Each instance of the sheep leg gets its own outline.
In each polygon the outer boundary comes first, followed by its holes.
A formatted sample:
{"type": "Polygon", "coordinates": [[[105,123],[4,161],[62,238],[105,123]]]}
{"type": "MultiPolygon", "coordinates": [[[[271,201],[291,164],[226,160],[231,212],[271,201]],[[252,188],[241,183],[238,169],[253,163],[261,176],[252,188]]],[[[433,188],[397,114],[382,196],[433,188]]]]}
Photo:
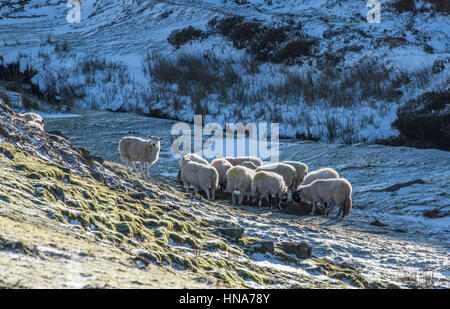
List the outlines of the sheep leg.
{"type": "Polygon", "coordinates": [[[145,163],[141,162],[140,161],[141,171],[141,177],[144,178],[145,178],[145,163]]]}
{"type": "Polygon", "coordinates": [[[282,211],[281,202],[281,198],[277,196],[278,206],[279,210],[282,211]]]}
{"type": "Polygon", "coordinates": [[[207,196],[207,200],[211,200],[211,196],[210,193],[209,188],[205,188],[204,191],[205,191],[207,196]]]}
{"type": "Polygon", "coordinates": [[[213,202],[215,199],[215,190],[213,189],[211,189],[211,195],[213,202]]]}
{"type": "Polygon", "coordinates": [[[133,169],[133,172],[136,172],[137,170],[134,162],[132,160],[131,164],[133,169]]]}
{"type": "Polygon", "coordinates": [[[258,203],[258,207],[261,208],[262,206],[262,197],[259,197],[258,203]]]}
{"type": "Polygon", "coordinates": [[[341,206],[339,209],[338,215],[337,213],[336,219],[340,219],[339,218],[341,215],[341,211],[343,213],[341,206]]]}
{"type": "Polygon", "coordinates": [[[232,196],[232,204],[235,205],[236,201],[236,195],[233,191],[232,196]]]}
{"type": "Polygon", "coordinates": [[[241,192],[241,194],[239,196],[239,201],[238,205],[241,206],[242,206],[243,196],[243,192],[241,192]]]}
{"type": "Polygon", "coordinates": [[[198,187],[196,186],[194,186],[194,194],[197,195],[198,193],[198,187]]]}
{"type": "Polygon", "coordinates": [[[312,211],[311,210],[310,216],[313,216],[315,212],[316,208],[316,202],[313,202],[312,211]]]}
{"type": "Polygon", "coordinates": [[[148,178],[151,179],[151,174],[150,170],[151,166],[148,162],[147,165],[148,178]]]}
{"type": "Polygon", "coordinates": [[[329,213],[329,203],[324,203],[324,207],[325,217],[328,217],[329,213]]]}

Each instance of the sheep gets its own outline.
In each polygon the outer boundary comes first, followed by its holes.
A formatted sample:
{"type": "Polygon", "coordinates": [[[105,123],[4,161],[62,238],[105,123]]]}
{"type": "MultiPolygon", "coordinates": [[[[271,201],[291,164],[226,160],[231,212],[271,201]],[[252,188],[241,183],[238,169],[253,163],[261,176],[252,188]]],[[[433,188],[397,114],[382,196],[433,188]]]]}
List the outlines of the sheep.
{"type": "Polygon", "coordinates": [[[259,167],[257,166],[252,162],[250,161],[245,161],[241,164],[239,165],[245,167],[246,167],[252,170],[255,170],[259,167]]]}
{"type": "Polygon", "coordinates": [[[180,159],[179,163],[180,171],[182,168],[182,164],[187,160],[193,161],[198,163],[200,164],[209,165],[208,161],[203,158],[200,156],[194,153],[190,153],[185,155],[180,159]]]}
{"type": "Polygon", "coordinates": [[[250,194],[251,194],[252,182],[255,172],[248,168],[241,166],[236,166],[228,169],[226,176],[227,180],[226,192],[232,193],[232,203],[236,205],[236,195],[239,195],[239,199],[238,204],[241,205],[244,198],[245,197],[249,198],[250,194]]]}
{"type": "Polygon", "coordinates": [[[296,161],[283,161],[282,163],[290,165],[296,169],[296,173],[297,173],[296,177],[292,186],[293,190],[294,191],[298,189],[298,188],[302,183],[304,179],[304,178],[308,173],[308,167],[306,164],[296,161]]]}
{"type": "Polygon", "coordinates": [[[315,205],[316,202],[323,202],[339,206],[340,208],[336,218],[347,216],[349,215],[352,207],[352,201],[351,197],[352,189],[350,182],[343,178],[336,179],[321,179],[313,181],[311,184],[301,186],[296,195],[299,201],[304,200],[313,202],[313,208],[311,214],[312,216],[314,214],[316,206],[315,205]]]}
{"type": "MultiPolygon", "coordinates": [[[[273,172],[265,171],[260,171],[255,173],[252,182],[252,195],[254,198],[258,197],[258,206],[261,207],[262,199],[265,198],[269,201],[269,194],[273,197],[277,197],[278,201],[278,206],[281,211],[281,200],[287,201],[287,197],[288,189],[284,182],[283,177],[273,172]]],[[[271,207],[272,210],[272,204],[271,207]]]]}
{"type": "Polygon", "coordinates": [[[289,189],[293,188],[294,181],[297,176],[296,169],[290,165],[289,164],[279,163],[271,163],[273,164],[269,164],[258,167],[255,171],[257,172],[262,171],[267,171],[276,173],[283,177],[285,184],[289,189]]]}
{"type": "Polygon", "coordinates": [[[26,119],[26,121],[29,126],[39,129],[43,131],[46,124],[45,120],[38,114],[31,112],[26,112],[28,113],[23,113],[18,115],[26,119]]]}
{"type": "Polygon", "coordinates": [[[190,185],[194,186],[194,190],[195,194],[198,194],[198,190],[199,188],[205,191],[208,200],[215,200],[215,191],[218,187],[219,177],[217,170],[213,167],[208,165],[201,164],[187,159],[182,159],[184,160],[183,167],[181,171],[181,180],[186,189],[186,191],[188,194],[190,185]],[[209,189],[211,189],[211,195],[209,190],[209,189]]]}
{"type": "Polygon", "coordinates": [[[180,182],[181,180],[181,171],[183,167],[184,162],[189,161],[187,160],[192,161],[209,166],[209,162],[200,156],[194,153],[190,153],[185,155],[179,160],[178,165],[179,163],[179,170],[177,176],[177,178],[180,182]]]}
{"type": "Polygon", "coordinates": [[[119,143],[118,149],[122,159],[125,163],[128,169],[128,162],[133,167],[133,171],[136,172],[136,168],[134,162],[140,162],[142,173],[142,177],[145,178],[145,163],[147,163],[148,174],[148,178],[151,178],[150,169],[152,164],[156,162],[159,158],[160,146],[160,142],[163,138],[152,136],[148,136],[148,140],[137,137],[131,136],[126,136],[121,139],[119,143]]]}
{"type": "Polygon", "coordinates": [[[339,178],[339,176],[338,172],[331,168],[321,168],[323,169],[316,170],[307,174],[304,178],[303,183],[303,185],[306,185],[310,184],[314,181],[320,179],[326,179],[339,178]]]}
{"type": "Polygon", "coordinates": [[[217,171],[219,175],[219,184],[220,188],[223,188],[227,181],[227,172],[229,168],[234,167],[228,161],[223,158],[216,158],[211,162],[211,166],[213,166],[217,171]]]}
{"type": "MultiPolygon", "coordinates": [[[[306,185],[310,184],[314,181],[320,179],[334,179],[339,178],[339,176],[338,172],[331,168],[321,168],[321,169],[313,171],[313,172],[307,174],[304,178],[302,185],[306,185]]],[[[326,215],[328,215],[328,213],[331,209],[330,208],[331,205],[328,205],[328,203],[324,203],[325,211],[326,215]]],[[[295,198],[294,201],[295,203],[295,198]]]]}
{"type": "Polygon", "coordinates": [[[262,161],[260,158],[256,157],[226,157],[224,158],[234,166],[238,165],[242,165],[243,162],[247,161],[251,162],[257,166],[259,166],[258,167],[262,165],[262,161]]]}

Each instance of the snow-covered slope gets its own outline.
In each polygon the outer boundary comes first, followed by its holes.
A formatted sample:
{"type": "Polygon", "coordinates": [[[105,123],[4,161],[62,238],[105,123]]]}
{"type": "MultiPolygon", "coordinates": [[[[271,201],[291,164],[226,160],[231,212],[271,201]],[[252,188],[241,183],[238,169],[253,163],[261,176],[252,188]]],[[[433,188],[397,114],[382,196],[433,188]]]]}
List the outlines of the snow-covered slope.
{"type": "Polygon", "coordinates": [[[217,0],[167,1],[81,1],[81,23],[67,23],[67,1],[29,1],[13,1],[0,5],[0,51],[6,62],[19,60],[23,66],[29,64],[40,73],[33,79],[43,90],[56,89],[64,104],[86,108],[134,111],[192,122],[194,113],[206,114],[205,121],[226,122],[270,121],[280,123],[280,132],[283,136],[312,138],[332,142],[351,143],[381,139],[396,135],[397,131],[391,127],[398,105],[426,91],[445,88],[449,80],[449,65],[445,64],[449,56],[449,17],[442,12],[438,12],[426,0],[417,4],[416,11],[399,13],[393,6],[394,1],[383,1],[381,8],[381,23],[370,23],[365,19],[369,9],[364,1],[295,1],[291,0],[269,1],[223,1],[217,0]],[[244,49],[237,49],[229,39],[217,33],[207,31],[208,22],[215,17],[220,20],[234,15],[244,16],[245,20],[276,28],[293,23],[301,23],[301,34],[317,42],[311,54],[299,57],[294,65],[254,62],[244,49]],[[161,59],[176,66],[186,54],[207,55],[212,59],[205,67],[212,78],[217,78],[222,86],[213,85],[212,89],[204,90],[198,82],[180,75],[168,80],[161,80],[151,69],[161,59]],[[202,39],[189,41],[177,48],[168,43],[167,38],[173,30],[192,26],[207,33],[202,39]],[[444,59],[443,71],[432,73],[433,62],[444,59]],[[229,71],[233,73],[231,81],[226,78],[229,71]],[[150,70],[144,71],[144,63],[150,70]]]}

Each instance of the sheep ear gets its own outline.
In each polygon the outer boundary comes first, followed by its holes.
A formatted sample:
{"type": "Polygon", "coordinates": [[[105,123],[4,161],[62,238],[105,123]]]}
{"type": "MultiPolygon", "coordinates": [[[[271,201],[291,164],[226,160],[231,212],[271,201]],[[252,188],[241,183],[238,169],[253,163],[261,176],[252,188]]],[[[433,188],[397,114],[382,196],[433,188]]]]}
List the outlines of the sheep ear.
{"type": "Polygon", "coordinates": [[[164,139],[160,137],[158,138],[160,142],[161,141],[164,139]]]}

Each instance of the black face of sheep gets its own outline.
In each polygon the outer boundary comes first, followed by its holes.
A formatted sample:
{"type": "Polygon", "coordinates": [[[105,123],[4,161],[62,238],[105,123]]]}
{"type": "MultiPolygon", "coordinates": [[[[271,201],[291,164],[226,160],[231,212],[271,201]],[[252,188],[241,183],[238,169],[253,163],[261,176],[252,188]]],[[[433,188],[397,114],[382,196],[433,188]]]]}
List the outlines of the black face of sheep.
{"type": "Polygon", "coordinates": [[[301,190],[297,190],[299,191],[295,191],[292,196],[293,201],[296,203],[302,202],[301,201],[301,193],[300,195],[301,191],[300,193],[301,190]]]}

